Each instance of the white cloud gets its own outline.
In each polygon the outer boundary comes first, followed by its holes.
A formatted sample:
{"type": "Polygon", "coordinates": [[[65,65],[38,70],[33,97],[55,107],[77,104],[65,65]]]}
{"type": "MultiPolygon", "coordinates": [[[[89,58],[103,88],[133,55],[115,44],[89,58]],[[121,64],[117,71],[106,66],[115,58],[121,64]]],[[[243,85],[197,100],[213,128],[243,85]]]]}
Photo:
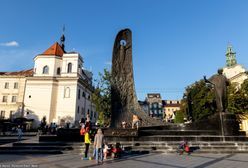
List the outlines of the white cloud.
{"type": "Polygon", "coordinates": [[[15,41],[9,41],[11,42],[1,43],[0,42],[0,46],[13,47],[14,46],[15,47],[19,46],[19,43],[15,41]]]}
{"type": "Polygon", "coordinates": [[[112,62],[108,61],[103,64],[110,65],[111,67],[112,63],[112,62]]]}

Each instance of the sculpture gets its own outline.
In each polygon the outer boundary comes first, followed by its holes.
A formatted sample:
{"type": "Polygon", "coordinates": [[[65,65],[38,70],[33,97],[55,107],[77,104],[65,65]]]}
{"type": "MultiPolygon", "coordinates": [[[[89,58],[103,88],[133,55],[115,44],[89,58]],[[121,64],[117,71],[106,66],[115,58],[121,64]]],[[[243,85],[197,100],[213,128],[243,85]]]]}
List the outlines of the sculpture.
{"type": "Polygon", "coordinates": [[[214,87],[215,93],[216,104],[218,112],[227,112],[227,87],[229,84],[228,80],[227,79],[222,73],[223,73],[223,69],[219,69],[218,72],[219,73],[212,76],[212,77],[207,80],[205,75],[204,78],[204,79],[206,83],[210,83],[214,87]]]}
{"type": "Polygon", "coordinates": [[[111,76],[112,74],[111,89],[111,109],[112,113],[111,118],[111,127],[121,127],[121,122],[126,122],[128,126],[131,126],[132,119],[133,115],[137,115],[141,121],[142,125],[155,125],[162,124],[162,122],[150,117],[143,111],[138,103],[135,91],[133,75],[132,52],[132,34],[130,29],[125,29],[120,31],[117,35],[114,43],[112,61],[112,69],[111,76]]]}

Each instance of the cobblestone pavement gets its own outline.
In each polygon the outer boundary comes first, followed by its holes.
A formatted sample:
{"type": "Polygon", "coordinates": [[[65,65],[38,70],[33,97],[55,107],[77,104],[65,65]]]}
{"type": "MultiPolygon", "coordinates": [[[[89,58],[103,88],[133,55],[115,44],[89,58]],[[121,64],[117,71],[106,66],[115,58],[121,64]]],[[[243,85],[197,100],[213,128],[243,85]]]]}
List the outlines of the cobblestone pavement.
{"type": "Polygon", "coordinates": [[[175,154],[155,153],[151,153],[151,154],[131,156],[120,159],[114,160],[107,160],[101,165],[96,165],[95,161],[91,160],[82,160],[80,155],[73,154],[51,155],[0,155],[0,168],[5,167],[28,167],[51,168],[70,168],[91,167],[114,168],[176,168],[188,168],[192,167],[197,168],[248,168],[248,154],[202,154],[182,155],[175,154]]]}

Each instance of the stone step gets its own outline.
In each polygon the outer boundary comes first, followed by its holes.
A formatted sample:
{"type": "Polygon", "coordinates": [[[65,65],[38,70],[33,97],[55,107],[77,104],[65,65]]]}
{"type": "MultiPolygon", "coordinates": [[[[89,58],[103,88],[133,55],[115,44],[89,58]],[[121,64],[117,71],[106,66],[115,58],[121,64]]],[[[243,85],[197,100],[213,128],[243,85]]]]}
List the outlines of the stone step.
{"type": "MultiPolygon", "coordinates": [[[[10,132],[6,132],[5,135],[2,135],[1,133],[0,138],[5,137],[17,137],[18,135],[15,131],[15,133],[10,132]]],[[[23,137],[28,137],[37,136],[37,132],[24,132],[22,136],[23,137]]]]}
{"type": "Polygon", "coordinates": [[[242,136],[226,136],[223,138],[222,136],[213,136],[215,135],[207,136],[200,135],[198,136],[193,135],[189,136],[185,136],[167,135],[152,135],[154,136],[150,136],[132,137],[105,137],[107,141],[116,141],[114,142],[123,141],[167,141],[165,142],[172,141],[180,141],[184,140],[189,141],[223,141],[224,138],[226,140],[224,141],[248,141],[248,137],[242,136]]]}
{"type": "Polygon", "coordinates": [[[73,148],[68,146],[68,147],[52,146],[14,146],[10,147],[8,146],[3,146],[5,147],[0,147],[0,151],[13,150],[72,150],[73,148]]]}
{"type": "Polygon", "coordinates": [[[185,135],[215,135],[219,134],[215,131],[199,130],[140,130],[139,132],[139,136],[143,136],[160,135],[182,135],[180,136],[185,135]]]}
{"type": "Polygon", "coordinates": [[[17,150],[13,149],[11,150],[0,150],[0,154],[16,154],[14,155],[19,154],[62,154],[64,153],[60,150],[32,150],[34,149],[30,150],[17,150]]]}
{"type": "Polygon", "coordinates": [[[23,143],[13,143],[13,146],[66,146],[67,144],[63,142],[47,142],[33,143],[29,143],[25,142],[23,143]]]}
{"type": "MultiPolygon", "coordinates": [[[[162,141],[155,141],[157,142],[151,141],[108,141],[108,144],[115,144],[117,142],[121,144],[122,145],[131,145],[135,146],[146,145],[154,145],[158,146],[165,145],[177,145],[181,143],[181,141],[170,141],[166,142],[162,141]]],[[[214,141],[209,142],[203,141],[189,141],[188,144],[191,145],[201,145],[205,146],[218,145],[228,145],[233,146],[233,145],[237,146],[242,145],[248,145],[248,142],[244,142],[240,141],[241,142],[230,141],[226,142],[214,141]]],[[[65,143],[68,145],[77,147],[78,146],[84,146],[84,143],[82,142],[76,142],[72,143],[65,143]]]]}

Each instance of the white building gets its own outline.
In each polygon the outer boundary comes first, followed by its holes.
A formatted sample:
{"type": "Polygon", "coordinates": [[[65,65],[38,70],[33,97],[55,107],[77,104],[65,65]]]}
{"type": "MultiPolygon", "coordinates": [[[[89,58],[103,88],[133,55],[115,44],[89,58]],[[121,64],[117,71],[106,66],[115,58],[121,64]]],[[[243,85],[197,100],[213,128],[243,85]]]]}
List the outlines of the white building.
{"type": "MultiPolygon", "coordinates": [[[[232,49],[232,46],[228,46],[226,54],[226,65],[223,69],[223,73],[231,83],[235,83],[237,84],[237,88],[238,90],[241,86],[241,85],[248,77],[246,69],[245,69],[242,65],[238,64],[237,65],[236,54],[232,49]]],[[[245,130],[248,136],[248,120],[246,119],[245,119],[241,121],[241,128],[244,132],[245,130]]]]}
{"type": "Polygon", "coordinates": [[[242,65],[238,64],[237,65],[236,57],[236,53],[233,51],[231,46],[228,46],[226,54],[226,65],[223,69],[223,74],[229,79],[231,83],[237,83],[238,87],[240,87],[244,80],[248,78],[248,76],[246,72],[246,70],[242,65]]]}
{"type": "MultiPolygon", "coordinates": [[[[97,116],[94,105],[91,101],[91,96],[93,91],[92,82],[92,73],[82,69],[83,65],[83,60],[80,54],[75,52],[65,52],[63,48],[63,40],[61,45],[57,43],[57,42],[41,54],[37,55],[34,59],[33,75],[26,76],[22,76],[23,81],[20,84],[17,105],[14,107],[16,111],[21,109],[23,116],[27,118],[35,120],[34,127],[38,126],[41,120],[45,115],[47,122],[55,122],[62,125],[68,122],[78,124],[81,118],[86,118],[86,114],[89,113],[92,122],[96,121],[97,116]]],[[[13,89],[10,90],[2,89],[0,93],[3,96],[8,94],[13,95],[16,91],[13,89]]],[[[1,109],[6,103],[6,97],[3,97],[2,103],[0,107],[0,110],[11,111],[10,103],[8,103],[8,108],[1,109]]],[[[16,77],[9,77],[11,84],[19,78],[16,77]]],[[[4,81],[7,76],[1,75],[4,81]]],[[[9,113],[5,113],[5,117],[8,118],[9,113]]],[[[1,82],[1,86],[5,83],[1,82]]],[[[11,99],[10,95],[7,99],[11,99]]]]}

